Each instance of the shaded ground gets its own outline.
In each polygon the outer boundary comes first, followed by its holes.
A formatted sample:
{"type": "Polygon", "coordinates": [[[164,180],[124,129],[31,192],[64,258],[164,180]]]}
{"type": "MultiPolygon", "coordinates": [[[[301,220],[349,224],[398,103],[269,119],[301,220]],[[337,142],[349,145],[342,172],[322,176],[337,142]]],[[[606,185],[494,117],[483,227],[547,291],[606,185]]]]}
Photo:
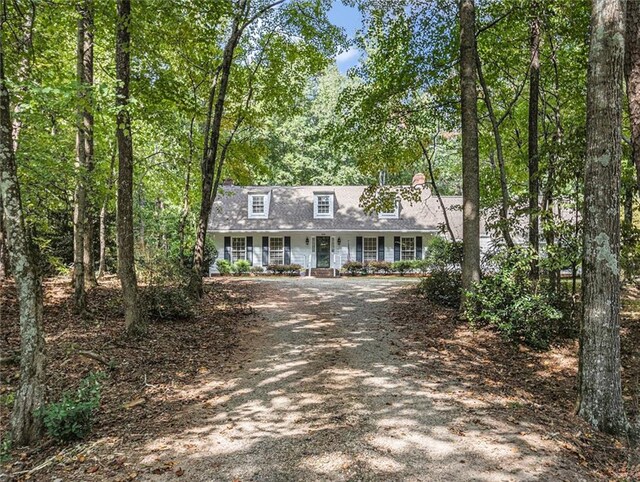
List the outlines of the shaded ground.
{"type": "MultiPolygon", "coordinates": [[[[633,479],[622,443],[594,434],[572,415],[574,368],[573,345],[538,354],[510,347],[488,332],[474,333],[454,321],[451,312],[430,310],[411,288],[415,280],[351,278],[336,280],[305,279],[235,280],[213,285],[216,295],[208,295],[195,322],[154,325],[156,333],[139,347],[121,340],[101,322],[89,331],[70,327],[60,339],[48,337],[55,355],[50,372],[63,376],[80,377],[78,364],[60,347],[75,343],[122,361],[111,375],[98,425],[88,442],[63,449],[51,447],[36,456],[26,454],[10,467],[12,473],[32,469],[37,459],[50,464],[31,475],[38,480],[200,480],[282,481],[289,480],[562,480],[633,479]],[[121,408],[123,403],[141,399],[146,401],[130,409],[121,408]],[[59,457],[46,459],[47,451],[59,457]]],[[[57,301],[49,296],[49,315],[68,311],[68,289],[57,301]]],[[[64,327],[60,321],[50,321],[49,333],[56,333],[64,327]]],[[[629,348],[626,344],[625,364],[633,364],[629,348]]],[[[626,334],[638,332],[638,325],[625,326],[626,334]]],[[[99,295],[118,303],[114,292],[99,295]]]]}

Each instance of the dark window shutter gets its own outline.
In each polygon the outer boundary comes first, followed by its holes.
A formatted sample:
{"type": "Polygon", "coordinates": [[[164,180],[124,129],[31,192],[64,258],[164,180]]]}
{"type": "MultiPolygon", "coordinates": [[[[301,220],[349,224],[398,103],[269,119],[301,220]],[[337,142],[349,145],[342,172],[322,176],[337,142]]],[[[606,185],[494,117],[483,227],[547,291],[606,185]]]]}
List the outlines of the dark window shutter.
{"type": "Polygon", "coordinates": [[[378,261],[384,261],[385,259],[385,237],[383,236],[379,236],[378,239],[378,261]]]}
{"type": "Polygon", "coordinates": [[[284,264],[291,264],[291,239],[289,236],[285,236],[284,239],[284,264]]]}
{"type": "Polygon", "coordinates": [[[245,238],[247,239],[246,240],[247,260],[249,261],[252,266],[253,264],[253,236],[249,236],[245,238]]]}
{"type": "Polygon", "coordinates": [[[268,265],[269,253],[269,237],[267,236],[263,236],[262,239],[262,263],[263,267],[268,265]]]}
{"type": "Polygon", "coordinates": [[[224,259],[230,262],[231,260],[231,237],[227,236],[225,237],[224,238],[224,259]]]}
{"type": "Polygon", "coordinates": [[[356,261],[358,262],[362,262],[363,260],[363,237],[359,236],[357,237],[356,238],[356,261]]]}
{"type": "Polygon", "coordinates": [[[400,255],[401,239],[399,236],[395,236],[397,237],[394,237],[394,261],[399,261],[400,259],[400,255]]]}
{"type": "Polygon", "coordinates": [[[421,258],[422,260],[423,250],[423,237],[421,236],[417,236],[415,240],[416,255],[416,259],[420,260],[421,258]]]}

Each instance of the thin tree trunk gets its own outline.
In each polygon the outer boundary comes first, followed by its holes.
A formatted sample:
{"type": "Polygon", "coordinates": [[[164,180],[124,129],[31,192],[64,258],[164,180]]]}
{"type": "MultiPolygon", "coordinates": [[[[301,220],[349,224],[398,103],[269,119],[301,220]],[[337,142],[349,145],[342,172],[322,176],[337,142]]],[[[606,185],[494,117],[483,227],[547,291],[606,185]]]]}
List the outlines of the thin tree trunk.
{"type": "Polygon", "coordinates": [[[210,128],[205,133],[205,147],[203,151],[202,168],[202,190],[201,203],[198,220],[194,250],[193,268],[190,286],[190,290],[194,296],[200,297],[202,293],[202,276],[204,260],[204,254],[208,221],[214,199],[215,172],[223,167],[217,165],[220,134],[230,73],[233,61],[233,56],[242,32],[240,21],[246,7],[246,0],[239,0],[238,5],[238,11],[233,21],[230,36],[225,46],[218,85],[213,85],[211,97],[217,86],[217,98],[212,118],[209,113],[207,124],[210,128]]]}
{"type": "Polygon", "coordinates": [[[76,311],[82,314],[86,313],[86,305],[84,247],[86,220],[86,184],[87,180],[86,165],[86,148],[84,120],[85,105],[87,101],[84,83],[85,76],[84,71],[84,54],[88,12],[86,3],[84,2],[77,6],[79,15],[77,29],[77,62],[76,71],[78,86],[76,122],[76,184],[74,198],[74,213],[73,217],[74,231],[73,243],[74,249],[74,264],[73,273],[74,295],[74,303],[76,311]]]}
{"type": "Polygon", "coordinates": [[[4,68],[4,20],[0,20],[0,198],[2,199],[5,218],[6,239],[17,289],[20,315],[21,356],[20,375],[20,385],[16,394],[11,420],[12,441],[16,447],[36,442],[41,434],[42,426],[42,419],[39,413],[44,401],[44,378],[45,346],[42,322],[42,303],[41,286],[37,276],[35,264],[31,258],[22,207],[15,155],[13,145],[9,92],[6,83],[4,68]]]}
{"type": "Polygon", "coordinates": [[[0,198],[0,282],[8,277],[10,273],[9,264],[9,260],[8,251],[6,245],[5,225],[4,220],[4,210],[1,195],[0,198]]]}
{"type": "Polygon", "coordinates": [[[19,115],[22,108],[22,96],[27,91],[26,82],[29,77],[31,66],[31,53],[33,42],[33,31],[36,13],[36,2],[29,2],[29,8],[24,10],[24,18],[22,26],[22,39],[20,43],[21,58],[19,64],[16,77],[20,86],[15,99],[14,114],[12,125],[12,133],[14,153],[18,152],[20,134],[22,127],[22,122],[19,115]]]}
{"type": "Polygon", "coordinates": [[[138,292],[135,268],[134,247],[133,204],[133,151],[130,114],[128,110],[130,75],[130,29],[131,7],[130,0],[117,0],[116,66],[116,75],[118,82],[116,94],[116,104],[118,109],[116,134],[118,149],[118,187],[117,210],[118,252],[118,272],[122,287],[125,312],[125,326],[128,334],[133,335],[145,333],[145,327],[139,312],[138,301],[138,292]]]}
{"type": "Polygon", "coordinates": [[[483,91],[483,97],[491,123],[496,147],[496,154],[498,162],[501,193],[501,203],[499,211],[499,227],[505,241],[506,245],[510,248],[514,246],[509,227],[509,218],[508,220],[510,199],[508,188],[503,150],[502,143],[502,139],[499,128],[500,124],[494,112],[489,89],[483,75],[481,61],[476,50],[475,59],[477,66],[477,71],[478,79],[483,91]]]}
{"type": "Polygon", "coordinates": [[[460,68],[462,147],[463,179],[463,264],[462,271],[463,287],[465,292],[472,290],[475,283],[480,280],[480,225],[479,204],[480,200],[479,179],[479,164],[477,110],[475,13],[475,5],[474,0],[460,0],[460,68]]]}
{"type": "Polygon", "coordinates": [[[539,280],[539,266],[537,256],[539,252],[539,237],[540,233],[539,220],[539,160],[538,137],[538,125],[540,82],[540,60],[539,56],[540,40],[540,19],[538,15],[538,3],[534,1],[532,7],[534,16],[531,26],[531,63],[529,75],[529,101],[528,124],[528,159],[529,181],[529,243],[535,255],[532,261],[530,276],[534,280],[539,280]]]}
{"type": "Polygon", "coordinates": [[[92,287],[97,285],[95,274],[95,262],[93,245],[94,237],[94,208],[92,182],[92,175],[94,168],[94,143],[93,88],[94,66],[93,56],[94,44],[94,7],[93,0],[84,0],[82,7],[82,20],[84,24],[82,44],[82,63],[83,63],[81,84],[84,95],[84,100],[82,114],[84,149],[84,169],[86,177],[85,188],[86,197],[85,220],[83,242],[84,280],[86,285],[92,287]]]}
{"type": "Polygon", "coordinates": [[[114,181],[114,174],[116,151],[116,145],[114,148],[111,158],[106,192],[102,204],[99,217],[99,262],[98,279],[102,278],[106,272],[106,256],[107,234],[107,208],[114,181]]]}
{"type": "MultiPolygon", "coordinates": [[[[421,139],[417,139],[426,160],[432,187],[438,201],[442,210],[446,228],[452,242],[456,243],[456,238],[451,226],[445,205],[440,194],[435,178],[433,170],[432,161],[432,156],[430,156],[424,144],[421,139]]],[[[436,142],[434,139],[434,157],[436,150],[436,142]]]]}
{"type": "Polygon", "coordinates": [[[632,159],[636,169],[637,178],[636,181],[639,190],[640,188],[640,3],[636,0],[631,0],[627,2],[625,42],[625,73],[631,130],[632,159]]]}
{"type": "Polygon", "coordinates": [[[578,414],[594,427],[607,433],[622,434],[629,428],[623,406],[621,384],[620,329],[619,323],[620,293],[619,255],[620,247],[620,204],[622,92],[624,57],[624,24],[625,0],[592,0],[591,36],[587,85],[587,144],[585,174],[584,245],[583,252],[583,281],[582,285],[583,315],[580,343],[580,360],[578,414]]]}
{"type": "Polygon", "coordinates": [[[179,225],[179,256],[180,262],[183,266],[185,263],[185,258],[184,254],[185,250],[185,232],[189,211],[189,199],[191,183],[191,172],[194,155],[194,141],[193,137],[194,129],[195,117],[192,117],[190,124],[189,135],[189,155],[186,173],[182,208],[179,225]]]}

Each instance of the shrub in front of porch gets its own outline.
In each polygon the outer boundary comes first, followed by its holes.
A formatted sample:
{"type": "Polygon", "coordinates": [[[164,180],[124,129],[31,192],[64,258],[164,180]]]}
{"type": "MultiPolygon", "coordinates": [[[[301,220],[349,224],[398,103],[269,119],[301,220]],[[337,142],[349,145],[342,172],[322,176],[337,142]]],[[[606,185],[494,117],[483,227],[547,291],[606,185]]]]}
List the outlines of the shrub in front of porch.
{"type": "Polygon", "coordinates": [[[351,261],[346,263],[342,267],[342,271],[347,273],[352,276],[355,276],[361,274],[366,274],[365,266],[362,262],[356,261],[351,261]]]}
{"type": "Polygon", "coordinates": [[[299,276],[303,269],[303,266],[299,264],[272,264],[267,266],[267,271],[268,271],[276,275],[280,275],[299,276]]]}
{"type": "Polygon", "coordinates": [[[220,259],[216,261],[216,265],[217,269],[221,276],[222,275],[228,275],[232,272],[232,267],[230,262],[224,259],[220,259]]]}
{"type": "Polygon", "coordinates": [[[372,274],[389,274],[392,270],[392,263],[385,261],[370,261],[365,264],[366,272],[372,274]]]}
{"type": "Polygon", "coordinates": [[[415,270],[416,268],[416,260],[401,260],[393,263],[392,266],[392,271],[397,273],[402,276],[415,270]]]}
{"type": "Polygon", "coordinates": [[[231,270],[234,274],[242,275],[249,274],[251,269],[251,264],[249,261],[245,260],[238,260],[232,265],[231,270]]]}

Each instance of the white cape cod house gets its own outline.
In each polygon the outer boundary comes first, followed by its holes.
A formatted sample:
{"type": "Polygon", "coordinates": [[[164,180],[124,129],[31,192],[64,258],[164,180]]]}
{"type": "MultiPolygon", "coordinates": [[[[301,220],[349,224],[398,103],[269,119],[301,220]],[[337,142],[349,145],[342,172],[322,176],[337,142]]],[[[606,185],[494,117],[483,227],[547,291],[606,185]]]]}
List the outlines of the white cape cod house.
{"type": "MultiPolygon", "coordinates": [[[[366,186],[266,186],[244,187],[226,185],[222,188],[212,208],[208,230],[214,241],[218,256],[232,262],[246,258],[253,266],[266,266],[276,264],[300,264],[313,275],[333,273],[349,261],[390,261],[422,259],[428,238],[439,234],[444,221],[442,210],[436,197],[427,189],[422,190],[422,202],[412,203],[403,200],[397,201],[394,211],[367,215],[360,206],[359,199],[366,186]]],[[[446,197],[443,200],[456,237],[461,239],[461,197],[446,197]]],[[[210,274],[218,273],[214,261],[210,274]]]]}

